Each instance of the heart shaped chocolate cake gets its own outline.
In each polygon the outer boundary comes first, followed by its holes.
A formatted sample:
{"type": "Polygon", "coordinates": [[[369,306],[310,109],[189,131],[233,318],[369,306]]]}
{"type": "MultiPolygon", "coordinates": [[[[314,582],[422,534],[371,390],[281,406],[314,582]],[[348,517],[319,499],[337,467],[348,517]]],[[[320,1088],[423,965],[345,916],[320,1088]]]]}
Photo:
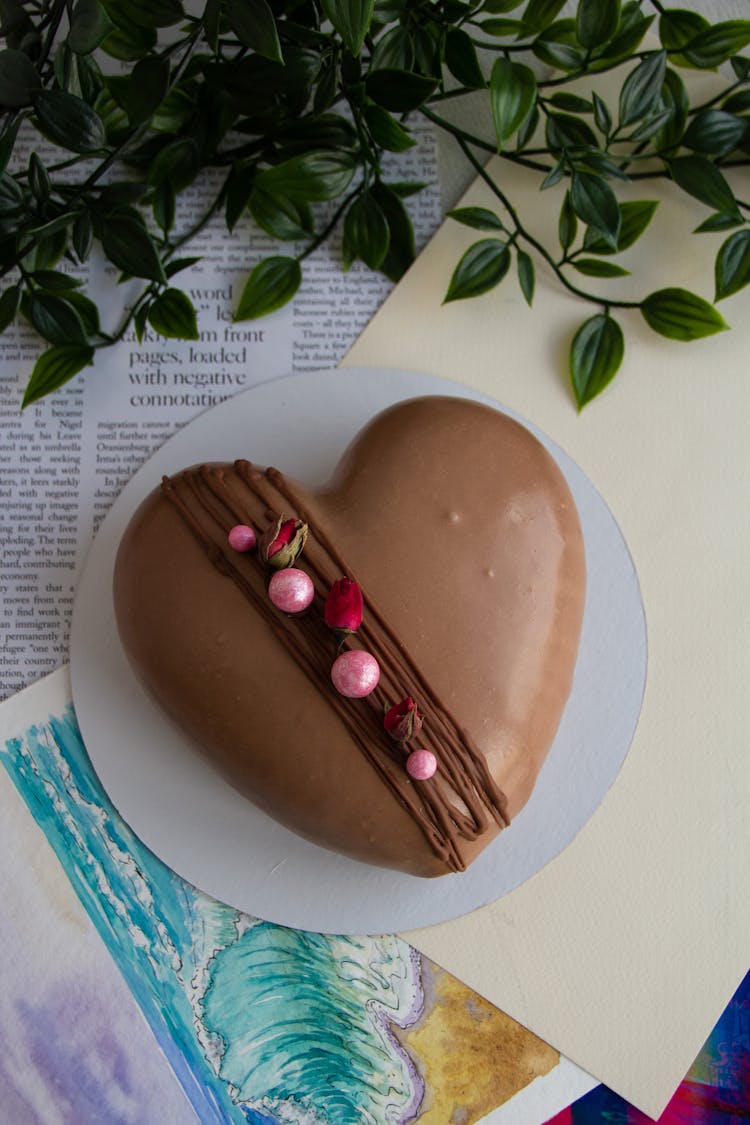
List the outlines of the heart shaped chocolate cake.
{"type": "Polygon", "coordinates": [[[550,454],[522,425],[474,400],[430,397],[401,402],[378,415],[353,441],[326,488],[313,492],[279,472],[244,461],[197,466],[165,480],[140,506],[122,539],[115,566],[114,597],[118,628],[129,661],[147,689],[238,790],[272,816],[310,841],[362,861],[429,877],[463,870],[527,802],[557,729],[572,683],[585,596],[585,556],[577,512],[565,480],[550,454]]]}

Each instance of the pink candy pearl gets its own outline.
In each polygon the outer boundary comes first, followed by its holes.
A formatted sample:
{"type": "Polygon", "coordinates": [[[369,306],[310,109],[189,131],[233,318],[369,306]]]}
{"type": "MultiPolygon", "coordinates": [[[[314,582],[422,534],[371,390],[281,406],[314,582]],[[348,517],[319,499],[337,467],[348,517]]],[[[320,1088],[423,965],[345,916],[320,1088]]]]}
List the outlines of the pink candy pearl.
{"type": "Polygon", "coordinates": [[[236,525],[228,532],[228,541],[230,546],[236,551],[244,553],[254,549],[257,541],[256,533],[252,527],[245,525],[236,525]]]}
{"type": "Polygon", "coordinates": [[[268,585],[269,598],[275,607],[284,613],[291,614],[299,613],[308,608],[314,598],[314,585],[308,574],[297,568],[290,567],[275,572],[268,585]]]}
{"type": "Polygon", "coordinates": [[[437,760],[434,754],[430,751],[426,749],[418,749],[409,754],[406,763],[406,768],[409,775],[416,780],[426,780],[430,778],[435,774],[437,767],[437,760]]]}
{"type": "Polygon", "coordinates": [[[364,698],[374,690],[380,678],[380,669],[377,660],[369,653],[359,650],[348,650],[338,656],[331,667],[331,678],[334,686],[339,693],[348,698],[364,698]]]}

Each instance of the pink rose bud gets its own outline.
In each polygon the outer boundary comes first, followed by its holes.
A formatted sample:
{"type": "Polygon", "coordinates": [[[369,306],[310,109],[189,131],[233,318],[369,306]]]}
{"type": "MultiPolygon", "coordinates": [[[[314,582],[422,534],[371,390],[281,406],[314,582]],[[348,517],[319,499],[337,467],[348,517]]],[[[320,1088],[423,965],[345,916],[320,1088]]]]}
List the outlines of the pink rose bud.
{"type": "Polygon", "coordinates": [[[363,597],[359,585],[354,581],[348,578],[343,578],[334,582],[326,600],[324,610],[325,624],[338,632],[349,633],[356,631],[362,623],[363,613],[363,597]]]}
{"type": "Polygon", "coordinates": [[[260,541],[259,549],[261,560],[273,569],[278,570],[293,566],[297,558],[302,551],[308,534],[308,525],[298,519],[291,518],[284,521],[283,516],[278,519],[276,523],[267,529],[260,541]]]}
{"type": "Polygon", "coordinates": [[[384,716],[384,726],[389,735],[398,742],[406,742],[421,730],[423,720],[419,714],[417,705],[411,697],[407,697],[399,703],[390,708],[384,716]]]}

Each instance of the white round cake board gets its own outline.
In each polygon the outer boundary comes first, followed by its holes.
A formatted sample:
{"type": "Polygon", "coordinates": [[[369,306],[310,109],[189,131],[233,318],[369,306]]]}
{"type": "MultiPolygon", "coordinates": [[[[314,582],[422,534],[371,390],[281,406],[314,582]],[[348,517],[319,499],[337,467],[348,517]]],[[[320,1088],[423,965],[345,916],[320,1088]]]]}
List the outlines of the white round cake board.
{"type": "Polygon", "coordinates": [[[426,375],[393,370],[339,369],[290,376],[259,384],[199,416],[165,443],[127,485],[103,523],[86,560],[75,603],[71,641],[71,669],[75,709],[91,761],[112,803],[141,840],[174,871],[215,898],[262,919],[295,928],[345,934],[400,932],[443,922],[499,899],[532,876],[566,847],[597,809],[622,766],[638,720],[645,685],[647,654],[645,617],[634,566],[615,519],[588,478],[560,448],[523,418],[519,419],[546,445],[566,476],[580,513],[586,549],[588,580],[583,630],[572,691],[557,736],[526,808],[464,873],[428,880],[362,864],[310,844],[257,810],[220,777],[137,683],[118,640],[111,595],[113,567],[120,538],[134,510],[163,476],[200,461],[246,458],[275,466],[312,486],[324,484],[353,435],[377,412],[396,401],[427,394],[456,395],[502,407],[468,388],[426,375]]]}

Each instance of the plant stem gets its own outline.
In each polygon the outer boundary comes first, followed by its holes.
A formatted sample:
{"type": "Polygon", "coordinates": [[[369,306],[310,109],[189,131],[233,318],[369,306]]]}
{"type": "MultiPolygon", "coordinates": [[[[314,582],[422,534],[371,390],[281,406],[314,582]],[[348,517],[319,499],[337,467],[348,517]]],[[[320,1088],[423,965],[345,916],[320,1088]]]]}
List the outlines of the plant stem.
{"type": "MultiPolygon", "coordinates": [[[[469,133],[432,111],[427,106],[423,105],[418,109],[421,113],[439,127],[453,136],[458,141],[465,141],[493,155],[498,155],[497,146],[469,133]]],[[[505,150],[502,154],[503,158],[519,165],[548,174],[553,166],[529,159],[517,152],[505,150]]]]}
{"type": "Polygon", "coordinates": [[[319,234],[314,238],[306,249],[302,253],[298,255],[297,260],[301,262],[316,250],[329,236],[335,228],[342,215],[352,201],[361,192],[359,187],[348,194],[336,210],[332,218],[319,234]]]}
{"type": "MultiPolygon", "coordinates": [[[[224,203],[229,177],[227,177],[212,203],[199,220],[182,235],[169,245],[164,254],[164,259],[168,261],[172,258],[177,250],[190,241],[208,224],[224,203]]],[[[147,300],[157,292],[160,282],[151,282],[140,295],[132,307],[128,312],[116,332],[111,335],[105,335],[103,342],[94,345],[97,350],[114,345],[122,339],[138,311],[147,300]]]]}
{"type": "Polygon", "coordinates": [[[639,308],[642,302],[615,300],[589,293],[579,288],[569,281],[544,246],[524,228],[515,209],[505,195],[472,152],[463,138],[457,137],[457,142],[468,160],[508,212],[519,236],[536,249],[552,269],[562,285],[577,296],[582,298],[588,302],[598,304],[604,307],[639,308]]]}
{"type": "MultiPolygon", "coordinates": [[[[87,191],[94,186],[115,161],[133,144],[146,135],[150,128],[150,122],[146,121],[135,129],[118,145],[110,151],[100,164],[96,167],[82,184],[74,190],[73,194],[67,201],[67,206],[71,207],[81,200],[87,191]]],[[[184,42],[187,44],[185,53],[172,74],[167,92],[171,91],[179,81],[196,46],[203,27],[199,25],[184,42]]],[[[17,261],[8,264],[0,269],[0,278],[6,275],[39,243],[39,235],[34,235],[16,253],[17,261]]],[[[167,51],[174,51],[174,46],[167,51]]]]}

